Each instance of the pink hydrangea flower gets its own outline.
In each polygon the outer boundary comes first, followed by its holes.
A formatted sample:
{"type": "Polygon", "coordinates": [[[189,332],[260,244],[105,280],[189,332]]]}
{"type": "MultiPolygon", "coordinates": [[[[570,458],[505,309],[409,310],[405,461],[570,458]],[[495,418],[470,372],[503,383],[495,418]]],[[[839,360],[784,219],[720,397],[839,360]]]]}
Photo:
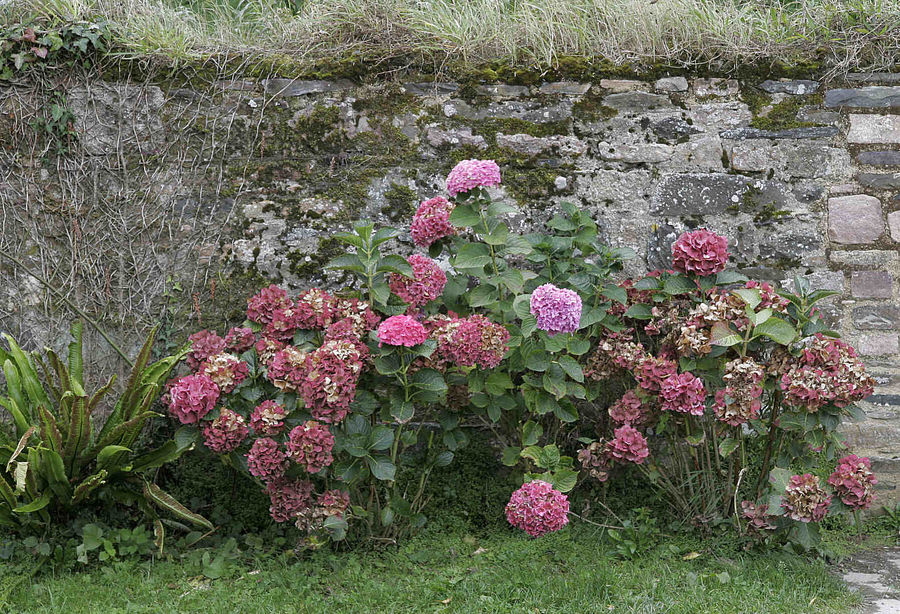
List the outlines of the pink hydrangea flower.
{"type": "Polygon", "coordinates": [[[494,160],[479,160],[472,159],[459,162],[451,171],[447,178],[447,190],[452,198],[460,193],[464,193],[476,188],[498,186],[501,182],[501,175],[499,167],[494,160]]]}
{"type": "Polygon", "coordinates": [[[240,354],[252,348],[255,341],[255,337],[252,329],[244,327],[238,328],[235,327],[230,329],[226,335],[225,340],[226,344],[226,348],[238,354],[240,354]]]}
{"type": "Polygon", "coordinates": [[[616,402],[608,408],[608,414],[616,423],[623,424],[633,425],[642,423],[646,417],[643,404],[641,400],[633,390],[629,390],[616,402]]]}
{"type": "Polygon", "coordinates": [[[301,293],[296,300],[295,307],[297,314],[296,326],[301,329],[324,330],[334,319],[333,305],[335,300],[329,293],[317,288],[312,288],[301,293]]]}
{"type": "Polygon", "coordinates": [[[388,318],[381,323],[377,331],[380,346],[386,343],[389,345],[411,347],[423,343],[428,337],[427,333],[423,325],[413,317],[405,315],[396,315],[388,318]]]}
{"type": "Polygon", "coordinates": [[[629,364],[637,363],[634,376],[639,386],[643,389],[649,392],[659,392],[662,386],[662,382],[671,376],[677,374],[677,365],[674,361],[664,358],[660,358],[649,356],[643,356],[636,360],[632,360],[620,366],[627,369],[629,364]]]}
{"type": "Polygon", "coordinates": [[[263,289],[248,300],[247,317],[249,320],[265,325],[270,322],[275,311],[292,307],[293,303],[287,296],[286,291],[279,287],[273,284],[263,289]]]}
{"type": "Polygon", "coordinates": [[[324,492],[317,497],[316,504],[323,512],[327,516],[343,517],[342,516],[350,505],[350,500],[349,493],[336,489],[332,489],[324,492]]]}
{"type": "Polygon", "coordinates": [[[825,517],[832,498],[820,485],[818,477],[808,473],[801,475],[795,475],[791,477],[782,498],[782,506],[786,515],[795,520],[802,522],[819,522],[825,517]]]}
{"type": "Polygon", "coordinates": [[[662,382],[660,390],[661,406],[662,410],[701,416],[704,412],[706,391],[701,380],[690,373],[685,373],[671,375],[662,382]]]}
{"type": "Polygon", "coordinates": [[[780,385],[785,394],[785,402],[790,405],[803,408],[810,412],[815,412],[823,406],[830,403],[837,407],[844,407],[851,403],[861,400],[874,392],[874,380],[868,375],[864,366],[851,346],[837,339],[826,337],[819,332],[810,342],[801,355],[782,376],[780,385]]]}
{"type": "Polygon", "coordinates": [[[267,366],[266,377],[278,388],[284,391],[297,392],[305,380],[307,371],[306,366],[307,354],[293,346],[289,345],[274,353],[267,366]]]}
{"type": "Polygon", "coordinates": [[[196,424],[208,413],[213,409],[220,396],[220,391],[217,385],[208,377],[204,375],[190,375],[177,379],[169,388],[169,411],[183,424],[196,424]]]}
{"type": "Polygon", "coordinates": [[[276,353],[284,349],[285,345],[283,342],[276,340],[263,337],[256,342],[254,347],[261,363],[268,367],[273,359],[276,353]]]}
{"type": "Polygon", "coordinates": [[[269,338],[287,342],[293,339],[295,331],[299,328],[302,321],[301,308],[292,307],[277,309],[271,314],[271,318],[265,329],[265,336],[269,338]]]}
{"type": "Polygon", "coordinates": [[[566,495],[554,489],[551,484],[540,480],[536,480],[527,483],[513,493],[506,507],[506,518],[511,525],[524,531],[532,537],[539,537],[547,533],[558,531],[564,527],[568,522],[569,503],[566,495]]]}
{"type": "Polygon", "coordinates": [[[286,445],[288,458],[302,466],[310,473],[316,473],[333,463],[332,449],[334,445],[334,437],[327,427],[315,421],[309,421],[302,425],[298,425],[290,431],[286,445]]]}
{"type": "Polygon", "coordinates": [[[230,452],[238,448],[248,436],[249,430],[243,417],[239,414],[227,408],[222,408],[218,417],[205,425],[203,432],[205,445],[213,451],[221,454],[230,452]]]}
{"type": "Polygon", "coordinates": [[[413,217],[411,228],[411,233],[414,243],[418,246],[426,248],[438,240],[455,234],[456,230],[448,220],[455,206],[446,199],[440,196],[422,202],[413,217]]]}
{"type": "Polygon", "coordinates": [[[335,323],[342,320],[348,320],[352,322],[354,334],[361,339],[370,331],[375,329],[380,321],[380,317],[371,309],[369,304],[356,298],[339,298],[334,300],[333,309],[333,320],[335,323]]]}
{"type": "Polygon", "coordinates": [[[675,242],[672,247],[673,261],[673,267],[677,270],[684,273],[695,273],[702,276],[715,274],[725,269],[729,255],[727,248],[727,239],[724,237],[705,229],[700,229],[695,231],[682,234],[675,242]]]}
{"type": "Polygon", "coordinates": [[[309,355],[304,367],[299,392],[307,408],[315,419],[334,424],[343,420],[356,393],[357,382],[362,372],[363,356],[356,343],[340,340],[329,340],[309,355]]]}
{"type": "Polygon", "coordinates": [[[601,440],[590,443],[586,448],[581,449],[578,453],[577,457],[583,469],[587,471],[590,476],[601,482],[607,481],[614,464],[614,458],[610,453],[608,442],[601,440]]]}
{"type": "Polygon", "coordinates": [[[248,377],[249,371],[248,364],[229,353],[223,353],[209,357],[200,367],[199,372],[208,377],[219,387],[221,393],[226,394],[230,393],[248,377]]]}
{"type": "Polygon", "coordinates": [[[464,319],[442,316],[434,318],[428,323],[432,325],[431,335],[437,342],[437,350],[432,358],[440,359],[465,367],[478,366],[483,369],[494,368],[501,362],[507,351],[510,335],[506,328],[492,322],[480,314],[475,314],[464,319]]]}
{"type": "Polygon", "coordinates": [[[189,336],[188,340],[192,343],[191,350],[187,357],[187,361],[188,367],[192,370],[196,370],[200,365],[204,361],[211,356],[222,353],[226,348],[226,342],[213,331],[203,330],[189,336]]]}
{"type": "Polygon", "coordinates": [[[844,504],[855,510],[868,509],[875,498],[874,486],[879,483],[871,469],[871,460],[866,457],[861,457],[851,454],[839,460],[837,467],[828,479],[828,483],[834,488],[835,492],[844,504]]]}
{"type": "Polygon", "coordinates": [[[286,522],[291,520],[308,508],[312,503],[311,498],[313,487],[312,483],[306,480],[291,480],[284,478],[276,478],[269,481],[266,487],[266,491],[270,498],[270,513],[275,522],[286,522]]]}
{"type": "Polygon", "coordinates": [[[270,438],[258,438],[254,442],[246,456],[248,471],[254,476],[265,482],[282,477],[287,467],[287,456],[280,450],[278,442],[270,438]]]}
{"type": "Polygon", "coordinates": [[[284,428],[284,420],[287,414],[286,409],[272,400],[265,400],[252,411],[250,418],[250,425],[254,432],[259,435],[270,436],[280,434],[284,428]]]}
{"type": "Polygon", "coordinates": [[[645,459],[649,457],[649,448],[646,440],[642,434],[636,429],[627,424],[614,430],[614,438],[609,443],[609,452],[611,456],[617,459],[638,464],[642,464],[645,459]]]}
{"type": "Polygon", "coordinates": [[[530,301],[530,312],[537,319],[537,328],[545,331],[551,336],[560,333],[570,333],[578,330],[582,309],[582,302],[580,297],[575,291],[559,288],[550,283],[539,286],[532,294],[530,301]]]}
{"type": "Polygon", "coordinates": [[[389,280],[390,290],[414,309],[418,308],[439,297],[443,291],[447,281],[446,275],[435,261],[418,254],[414,254],[406,258],[413,270],[413,277],[409,278],[397,273],[391,273],[389,280]]]}
{"type": "Polygon", "coordinates": [[[756,504],[751,501],[745,500],[741,503],[742,509],[742,515],[748,522],[747,528],[752,533],[761,534],[767,531],[775,530],[776,526],[770,521],[771,516],[768,511],[768,504],[756,504]]]}

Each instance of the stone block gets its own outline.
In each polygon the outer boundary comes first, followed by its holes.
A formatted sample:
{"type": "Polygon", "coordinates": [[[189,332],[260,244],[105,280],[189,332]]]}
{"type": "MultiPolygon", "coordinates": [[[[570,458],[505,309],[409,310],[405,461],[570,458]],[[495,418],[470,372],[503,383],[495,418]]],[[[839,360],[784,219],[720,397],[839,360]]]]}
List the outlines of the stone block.
{"type": "Polygon", "coordinates": [[[712,96],[736,96],[740,91],[739,85],[737,81],[733,79],[711,78],[702,78],[698,79],[694,79],[692,83],[695,95],[699,97],[712,96]]]}
{"type": "Polygon", "coordinates": [[[688,83],[686,77],[677,76],[675,77],[667,77],[658,79],[654,85],[654,89],[658,92],[683,92],[688,90],[688,83]]]}
{"type": "Polygon", "coordinates": [[[885,271],[879,271],[872,270],[868,271],[853,271],[851,274],[851,292],[854,297],[859,298],[890,298],[893,294],[893,280],[891,274],[885,271]]]}
{"type": "Polygon", "coordinates": [[[890,234],[893,241],[900,242],[900,211],[896,211],[889,213],[887,217],[890,234]]]}
{"type": "Polygon", "coordinates": [[[861,186],[875,190],[889,190],[900,189],[900,173],[858,173],[857,180],[861,186]]]}
{"type": "Polygon", "coordinates": [[[669,108],[673,105],[667,96],[638,91],[627,92],[611,94],[603,98],[603,104],[616,110],[623,113],[642,113],[653,110],[669,108]]]}
{"type": "Polygon", "coordinates": [[[861,305],[853,308],[852,315],[854,325],[857,329],[864,330],[895,330],[900,328],[900,306],[894,305],[872,304],[870,305],[861,305]]]}
{"type": "Polygon", "coordinates": [[[600,87],[612,93],[619,93],[630,92],[639,90],[643,90],[646,86],[644,82],[635,80],[600,79],[600,87]]]}
{"type": "Polygon", "coordinates": [[[868,86],[859,88],[843,89],[833,89],[826,92],[825,97],[825,106],[830,108],[839,107],[864,108],[900,108],[900,86],[868,86]]]}
{"type": "Polygon", "coordinates": [[[767,80],[758,85],[761,89],[771,94],[780,93],[795,95],[802,95],[814,93],[818,90],[819,84],[817,81],[805,80],[779,81],[767,80]]]}
{"type": "Polygon", "coordinates": [[[402,87],[406,91],[417,96],[434,96],[449,95],[455,93],[459,88],[458,83],[448,82],[411,82],[409,83],[404,83],[402,87]]]}
{"type": "Polygon", "coordinates": [[[734,209],[740,210],[746,205],[753,208],[757,205],[770,204],[779,209],[789,209],[795,204],[783,183],[774,181],[758,180],[736,175],[712,173],[684,173],[665,176],[659,183],[651,203],[651,213],[666,216],[698,215],[721,214],[734,209]]]}
{"type": "Polygon", "coordinates": [[[883,356],[894,355],[900,352],[900,343],[898,343],[898,335],[889,333],[873,333],[860,336],[858,343],[856,347],[859,353],[864,356],[883,356]]]}
{"type": "Polygon", "coordinates": [[[591,84],[571,81],[555,82],[545,83],[540,86],[539,90],[541,94],[552,95],[565,95],[578,96],[586,94],[591,89],[591,84]]]}
{"type": "Polygon", "coordinates": [[[900,115],[851,114],[849,117],[850,121],[850,128],[847,135],[847,142],[857,144],[900,144],[900,115]]]}
{"type": "Polygon", "coordinates": [[[650,127],[657,137],[666,140],[678,140],[689,137],[694,134],[698,134],[704,131],[684,119],[677,117],[667,117],[651,124],[650,127]]]}
{"type": "Polygon", "coordinates": [[[833,242],[847,244],[859,244],[870,243],[880,238],[884,231],[881,203],[877,198],[865,195],[855,195],[832,198],[828,199],[828,219],[829,237],[833,242]]]}
{"type": "Polygon", "coordinates": [[[499,84],[491,84],[487,85],[479,85],[476,89],[479,94],[486,96],[501,98],[516,98],[529,95],[530,90],[527,86],[522,86],[499,84]]]}
{"type": "Polygon", "coordinates": [[[355,87],[352,81],[345,79],[339,79],[334,81],[314,80],[299,80],[279,78],[261,80],[264,89],[267,94],[285,97],[294,97],[320,93],[327,93],[341,91],[351,89],[355,87]]]}
{"type": "Polygon", "coordinates": [[[900,264],[900,257],[896,251],[890,250],[832,250],[830,254],[830,260],[837,264],[853,268],[866,268],[870,269],[879,268],[883,268],[900,264]]]}
{"type": "Polygon", "coordinates": [[[527,155],[536,155],[552,149],[563,155],[581,155],[587,151],[587,144],[577,137],[564,135],[556,135],[545,137],[536,137],[525,134],[519,134],[509,135],[498,133],[496,137],[497,145],[527,155]]]}
{"type": "Polygon", "coordinates": [[[774,131],[745,127],[723,131],[720,136],[725,139],[808,139],[829,138],[838,134],[838,128],[834,126],[815,126],[811,127],[803,127],[774,131]]]}
{"type": "Polygon", "coordinates": [[[482,149],[487,148],[487,143],[482,135],[473,135],[471,128],[451,129],[447,130],[434,126],[429,126],[426,131],[426,139],[433,147],[439,147],[447,145],[458,146],[472,146],[482,149]]]}
{"type": "Polygon", "coordinates": [[[900,166],[900,151],[866,151],[858,154],[856,158],[860,164],[875,166],[900,166]]]}
{"type": "Polygon", "coordinates": [[[672,156],[674,150],[671,145],[661,144],[619,145],[615,146],[602,142],[597,145],[597,150],[601,158],[605,160],[616,161],[620,161],[632,164],[643,163],[657,163],[662,162],[668,159],[672,156]]]}

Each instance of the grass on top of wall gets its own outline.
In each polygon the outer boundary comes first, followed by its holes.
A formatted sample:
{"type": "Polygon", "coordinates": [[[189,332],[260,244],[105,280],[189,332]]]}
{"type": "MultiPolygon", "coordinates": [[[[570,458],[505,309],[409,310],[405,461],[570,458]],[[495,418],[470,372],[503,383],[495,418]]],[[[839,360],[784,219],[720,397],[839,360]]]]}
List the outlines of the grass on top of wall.
{"type": "Polygon", "coordinates": [[[771,63],[784,67],[808,66],[819,73],[832,75],[851,70],[889,70],[900,65],[900,0],[310,0],[0,0],[0,21],[13,22],[33,17],[61,20],[106,18],[112,27],[116,52],[130,57],[157,56],[179,60],[205,60],[230,56],[282,58],[311,65],[320,60],[362,60],[372,72],[410,63],[439,70],[449,63],[478,64],[503,61],[521,67],[550,66],[567,57],[601,59],[613,66],[643,67],[676,66],[734,73],[750,64],[763,70],[771,63]]]}

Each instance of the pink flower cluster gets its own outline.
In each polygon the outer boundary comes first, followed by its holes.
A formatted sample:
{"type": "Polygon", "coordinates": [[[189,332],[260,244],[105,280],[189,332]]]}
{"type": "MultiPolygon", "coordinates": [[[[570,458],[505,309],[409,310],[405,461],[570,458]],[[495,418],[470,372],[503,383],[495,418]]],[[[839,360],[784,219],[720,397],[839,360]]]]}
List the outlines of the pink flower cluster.
{"type": "Polygon", "coordinates": [[[231,351],[240,354],[252,348],[255,341],[255,337],[252,329],[244,327],[239,328],[231,328],[227,333],[225,338],[226,348],[231,351]]]}
{"type": "Polygon", "coordinates": [[[455,206],[445,198],[438,196],[421,203],[414,215],[411,226],[411,233],[414,243],[418,246],[426,248],[435,242],[443,238],[454,235],[456,231],[448,219],[455,206]]]}
{"type": "Polygon", "coordinates": [[[465,318],[458,318],[443,316],[436,316],[426,323],[431,327],[431,334],[437,341],[437,357],[448,362],[464,367],[478,366],[484,369],[494,368],[501,362],[506,353],[510,335],[506,328],[492,322],[480,314],[475,314],[465,318]]]}
{"type": "Polygon", "coordinates": [[[304,291],[298,296],[294,304],[294,309],[296,313],[297,328],[304,329],[319,329],[323,330],[333,321],[335,300],[329,293],[317,288],[313,288],[304,291]]]}
{"type": "Polygon", "coordinates": [[[636,381],[641,388],[649,392],[660,392],[664,381],[670,377],[677,374],[677,364],[673,361],[666,358],[647,356],[637,361],[636,368],[634,374],[636,381]]]}
{"type": "Polygon", "coordinates": [[[343,491],[334,489],[323,492],[317,497],[315,505],[310,505],[295,516],[295,523],[298,528],[310,532],[320,529],[329,516],[342,517],[349,505],[349,494],[343,491]]]}
{"type": "Polygon", "coordinates": [[[580,323],[582,308],[582,302],[580,296],[573,290],[559,288],[549,283],[538,287],[533,291],[530,301],[530,312],[537,319],[537,328],[545,331],[551,336],[560,333],[569,333],[577,331],[580,323]]]}
{"type": "Polygon", "coordinates": [[[446,186],[451,198],[460,193],[465,193],[476,188],[489,187],[500,185],[501,181],[500,168],[494,160],[479,160],[472,159],[459,162],[450,172],[446,181],[446,186]]]}
{"type": "Polygon", "coordinates": [[[770,521],[771,516],[768,511],[768,505],[764,504],[757,505],[751,501],[745,500],[741,502],[742,511],[742,515],[748,522],[747,528],[752,533],[761,534],[767,531],[773,531],[776,527],[770,521]]]}
{"type": "Polygon", "coordinates": [[[213,331],[203,330],[189,336],[188,339],[191,343],[191,350],[187,357],[187,364],[191,370],[196,370],[205,360],[214,355],[222,353],[226,348],[226,341],[220,337],[213,331]]]}
{"type": "Polygon", "coordinates": [[[200,373],[210,378],[219,388],[222,394],[229,394],[249,376],[248,364],[229,353],[221,353],[208,357],[199,369],[200,373]]]}
{"type": "Polygon", "coordinates": [[[218,417],[205,424],[203,431],[205,445],[214,452],[221,454],[228,453],[236,449],[242,444],[249,434],[249,430],[242,415],[223,407],[218,417]]]}
{"type": "Polygon", "coordinates": [[[506,507],[506,518],[511,525],[524,531],[532,537],[539,537],[547,533],[558,531],[568,523],[569,504],[567,496],[556,490],[547,482],[538,480],[527,483],[513,493],[506,507]]]}
{"type": "Polygon", "coordinates": [[[267,436],[271,436],[280,434],[284,428],[284,420],[287,414],[286,409],[272,400],[265,400],[253,409],[250,418],[250,426],[257,435],[267,436]]]}
{"type": "Polygon", "coordinates": [[[349,341],[331,340],[324,343],[309,355],[304,367],[304,372],[299,391],[306,407],[315,419],[334,424],[343,420],[356,393],[357,384],[363,368],[363,356],[355,344],[349,341]]]}
{"type": "Polygon", "coordinates": [[[285,290],[273,284],[263,289],[248,300],[247,317],[251,321],[266,325],[271,321],[275,312],[280,309],[287,309],[292,307],[292,301],[288,298],[285,290]]]}
{"type": "Polygon", "coordinates": [[[291,520],[310,506],[313,484],[307,480],[292,480],[285,478],[276,478],[269,481],[266,486],[266,491],[270,498],[270,513],[275,522],[286,522],[291,520]]]}
{"type": "Polygon", "coordinates": [[[183,424],[196,424],[208,413],[213,409],[219,398],[220,391],[217,385],[208,377],[204,375],[189,375],[178,379],[171,386],[168,393],[170,413],[174,416],[183,424]]]}
{"type": "Polygon", "coordinates": [[[607,442],[601,440],[590,443],[586,448],[581,449],[578,453],[577,457],[582,466],[588,473],[592,477],[601,482],[607,481],[614,464],[614,460],[609,451],[607,442]]]}
{"type": "Polygon", "coordinates": [[[386,344],[396,346],[412,347],[422,343],[429,337],[423,325],[413,317],[405,315],[396,315],[388,318],[381,323],[377,330],[377,334],[379,341],[379,346],[386,344]]]}
{"type": "Polygon", "coordinates": [[[684,273],[693,273],[703,276],[715,274],[725,269],[729,255],[727,248],[727,239],[706,229],[700,229],[695,231],[682,234],[672,246],[673,268],[684,273]]]}
{"type": "Polygon", "coordinates": [[[265,482],[282,477],[288,465],[287,456],[281,450],[276,440],[265,437],[256,439],[247,454],[247,465],[249,473],[265,482]]]}
{"type": "Polygon", "coordinates": [[[361,339],[370,331],[375,329],[381,319],[370,307],[368,303],[355,298],[337,298],[333,300],[332,309],[332,313],[334,320],[334,324],[342,322],[349,322],[355,335],[361,339]]]}
{"type": "Polygon", "coordinates": [[[871,462],[869,458],[861,457],[851,454],[839,460],[837,467],[828,479],[828,483],[833,487],[835,492],[844,504],[855,510],[868,509],[875,498],[874,487],[878,482],[871,468],[871,462]]]}
{"type": "Polygon", "coordinates": [[[447,282],[447,278],[444,272],[434,260],[418,254],[412,254],[407,260],[413,270],[413,278],[407,277],[397,273],[391,273],[389,280],[390,291],[409,304],[411,309],[416,309],[438,298],[441,294],[447,282]]]}
{"type": "Polygon", "coordinates": [[[758,419],[761,406],[760,398],[763,392],[763,382],[765,375],[763,368],[750,357],[732,360],[725,364],[723,379],[726,387],[716,391],[714,409],[718,420],[733,426],[738,426],[752,420],[758,419]]]}
{"type": "Polygon", "coordinates": [[[636,425],[646,421],[646,410],[642,401],[633,390],[629,390],[617,401],[609,407],[608,412],[612,420],[620,424],[636,425]]]}
{"type": "Polygon", "coordinates": [[[853,348],[842,341],[817,334],[811,341],[798,360],[781,378],[780,387],[785,393],[785,402],[796,407],[802,407],[811,412],[815,412],[823,406],[830,403],[837,407],[844,407],[849,404],[863,399],[874,392],[874,383],[853,348]]]}
{"type": "Polygon", "coordinates": [[[619,460],[641,464],[649,457],[649,448],[646,440],[642,434],[636,429],[626,424],[614,430],[614,438],[609,443],[609,452],[611,456],[619,460]]]}
{"type": "Polygon", "coordinates": [[[820,485],[818,477],[808,473],[801,475],[795,475],[791,477],[782,498],[782,506],[786,515],[795,520],[802,522],[820,522],[825,516],[832,498],[820,485]]]}
{"type": "Polygon", "coordinates": [[[296,426],[290,431],[286,445],[288,458],[294,462],[302,466],[310,473],[316,473],[333,463],[332,449],[334,445],[334,437],[326,426],[314,421],[309,421],[304,424],[296,426]]]}
{"type": "Polygon", "coordinates": [[[270,361],[268,361],[266,377],[278,388],[284,391],[297,392],[305,381],[307,372],[307,354],[293,346],[287,345],[274,353],[270,361]]]}
{"type": "Polygon", "coordinates": [[[662,382],[660,390],[661,407],[662,411],[671,411],[699,416],[704,413],[706,392],[702,381],[687,371],[686,373],[671,375],[662,382]]]}

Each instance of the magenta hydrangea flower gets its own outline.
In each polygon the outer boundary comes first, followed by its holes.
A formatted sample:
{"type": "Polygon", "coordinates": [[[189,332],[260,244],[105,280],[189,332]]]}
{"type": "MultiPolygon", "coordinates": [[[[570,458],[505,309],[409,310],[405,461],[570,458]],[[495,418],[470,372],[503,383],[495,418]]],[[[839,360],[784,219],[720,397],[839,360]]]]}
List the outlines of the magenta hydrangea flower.
{"type": "Polygon", "coordinates": [[[871,462],[869,458],[851,454],[840,459],[835,470],[828,479],[828,483],[834,488],[835,492],[844,504],[855,510],[868,509],[875,498],[874,486],[879,483],[871,469],[871,462]]]}
{"type": "Polygon", "coordinates": [[[412,317],[405,315],[396,315],[388,318],[381,323],[377,330],[377,336],[379,340],[379,346],[385,344],[397,346],[413,347],[424,342],[428,336],[424,327],[419,321],[412,317]]]}
{"type": "Polygon", "coordinates": [[[338,489],[331,489],[324,492],[317,497],[316,504],[321,510],[326,517],[331,516],[342,517],[350,504],[350,500],[349,493],[338,489]]]}
{"type": "Polygon", "coordinates": [[[626,424],[614,430],[614,438],[609,442],[608,448],[610,455],[617,459],[635,463],[642,464],[645,459],[649,457],[649,448],[646,440],[642,434],[636,429],[626,424]]]}
{"type": "Polygon", "coordinates": [[[250,426],[257,435],[271,436],[280,434],[284,428],[284,420],[287,414],[286,409],[272,400],[265,400],[252,411],[250,418],[250,426]]]}
{"type": "Polygon", "coordinates": [[[249,376],[249,369],[248,364],[228,352],[208,357],[200,367],[199,372],[208,377],[219,387],[222,394],[229,394],[249,376]]]}
{"type": "Polygon", "coordinates": [[[413,270],[413,277],[409,278],[397,273],[391,273],[389,280],[390,290],[414,309],[424,305],[440,296],[447,282],[446,274],[434,260],[418,254],[413,254],[406,259],[413,270]]]}
{"type": "Polygon", "coordinates": [[[701,380],[689,372],[671,375],[662,382],[660,391],[661,407],[662,411],[670,411],[700,416],[704,414],[706,392],[701,380]]]}
{"type": "Polygon", "coordinates": [[[706,229],[700,229],[695,231],[682,234],[675,242],[672,247],[673,261],[673,268],[683,273],[695,273],[702,276],[713,275],[725,269],[729,257],[726,238],[706,229]]]}
{"type": "Polygon", "coordinates": [[[213,451],[221,454],[230,452],[238,448],[248,436],[249,430],[243,417],[239,414],[227,408],[222,408],[218,417],[205,425],[203,432],[205,445],[213,451]]]}
{"type": "Polygon", "coordinates": [[[225,339],[227,349],[238,354],[240,354],[252,348],[255,341],[255,337],[252,329],[244,327],[239,328],[235,327],[230,329],[227,333],[225,339]]]}
{"type": "Polygon", "coordinates": [[[795,475],[791,477],[782,498],[782,506],[786,515],[795,520],[802,522],[820,522],[826,515],[832,496],[821,487],[817,476],[808,473],[801,475],[795,475]]]}
{"type": "Polygon", "coordinates": [[[556,490],[547,482],[538,480],[527,483],[513,493],[505,509],[507,520],[511,525],[524,531],[532,537],[539,537],[547,533],[558,531],[564,527],[568,522],[569,503],[566,495],[556,490]]]}
{"type": "Polygon", "coordinates": [[[309,356],[304,366],[299,391],[306,407],[315,419],[334,424],[343,420],[356,393],[357,382],[362,372],[363,362],[363,355],[355,342],[344,340],[328,340],[309,356]]]}
{"type": "Polygon", "coordinates": [[[785,393],[785,402],[790,405],[803,408],[810,412],[816,412],[823,406],[830,403],[837,407],[844,407],[851,403],[861,400],[874,392],[874,380],[868,375],[864,366],[851,346],[840,340],[827,337],[819,333],[812,339],[799,358],[781,378],[780,386],[785,393]]]}
{"type": "Polygon", "coordinates": [[[418,246],[427,248],[436,241],[455,234],[456,230],[448,219],[454,208],[453,204],[445,198],[439,196],[421,203],[413,217],[411,228],[411,233],[414,243],[418,246]]]}
{"type": "Polygon", "coordinates": [[[530,301],[530,313],[536,317],[538,328],[547,332],[550,337],[558,333],[570,333],[578,330],[582,309],[582,302],[580,296],[573,290],[559,288],[549,283],[538,287],[533,291],[530,301]]]}
{"type": "Polygon", "coordinates": [[[306,378],[306,371],[307,354],[295,347],[288,345],[277,351],[268,362],[266,376],[277,388],[284,391],[297,392],[306,378]]]}
{"type": "Polygon", "coordinates": [[[459,162],[451,171],[447,178],[447,190],[452,198],[460,193],[464,193],[476,188],[498,186],[501,182],[500,168],[494,160],[479,160],[471,159],[459,162]]]}
{"type": "Polygon", "coordinates": [[[286,522],[291,520],[308,508],[312,502],[311,497],[313,489],[313,484],[306,480],[291,480],[284,478],[276,478],[269,481],[266,487],[266,491],[270,498],[270,514],[276,522],[286,522]]]}
{"type": "Polygon", "coordinates": [[[375,329],[380,321],[380,316],[373,311],[368,303],[355,298],[338,298],[334,300],[333,309],[333,320],[335,323],[342,320],[348,320],[352,322],[355,335],[361,339],[370,331],[375,329]]]}
{"type": "Polygon", "coordinates": [[[271,318],[265,329],[265,336],[269,338],[287,342],[293,339],[294,334],[297,328],[299,328],[302,321],[301,308],[292,307],[277,309],[271,314],[271,318]]]}
{"type": "Polygon", "coordinates": [[[249,320],[265,325],[270,322],[275,311],[292,307],[293,303],[288,297],[285,290],[273,284],[263,289],[248,300],[247,317],[249,320]]]}
{"type": "MultiPolygon", "coordinates": [[[[497,325],[478,313],[466,318],[452,318],[445,316],[436,316],[430,319],[428,323],[431,327],[431,335],[437,342],[437,350],[431,358],[453,363],[459,366],[468,367],[478,366],[483,369],[494,368],[501,362],[507,351],[510,334],[505,327],[497,325]]],[[[444,364],[436,364],[439,369],[444,364]]]]}
{"type": "Polygon", "coordinates": [[[168,393],[170,413],[176,417],[182,424],[196,424],[213,409],[219,398],[220,391],[217,385],[208,377],[204,375],[189,375],[176,380],[171,386],[168,393]]]}
{"type": "MultiPolygon", "coordinates": [[[[623,360],[619,360],[619,356],[615,356],[614,361],[624,368],[628,368],[631,364],[635,364],[635,379],[641,388],[649,392],[659,392],[663,381],[672,375],[677,374],[678,365],[673,361],[665,358],[648,356],[641,356],[634,361],[631,356],[625,356],[623,360]]],[[[631,346],[623,344],[621,349],[627,354],[631,346]]]]}
{"type": "Polygon", "coordinates": [[[287,467],[287,456],[280,450],[278,442],[270,438],[258,438],[254,442],[246,456],[249,473],[265,482],[282,477],[287,467]]]}
{"type": "Polygon", "coordinates": [[[305,468],[308,473],[316,473],[333,463],[332,449],[334,445],[334,437],[327,427],[315,421],[309,421],[304,424],[295,427],[290,431],[286,445],[288,458],[305,468]]]}
{"type": "Polygon", "coordinates": [[[286,347],[283,342],[265,337],[261,337],[255,344],[254,347],[261,363],[268,367],[276,354],[286,347]]]}
{"type": "Polygon", "coordinates": [[[188,367],[192,370],[196,370],[205,360],[211,356],[222,353],[226,348],[226,341],[220,337],[213,331],[203,330],[189,336],[188,340],[192,343],[191,350],[187,357],[187,361],[188,367]]]}
{"type": "Polygon", "coordinates": [[[639,424],[644,421],[645,413],[642,401],[633,390],[629,390],[617,401],[609,407],[608,412],[612,420],[620,424],[625,424],[632,425],[639,424]]]}
{"type": "Polygon", "coordinates": [[[301,293],[296,300],[295,307],[297,314],[297,327],[302,329],[323,330],[334,320],[333,306],[336,300],[328,293],[318,288],[312,288],[301,293]]]}

